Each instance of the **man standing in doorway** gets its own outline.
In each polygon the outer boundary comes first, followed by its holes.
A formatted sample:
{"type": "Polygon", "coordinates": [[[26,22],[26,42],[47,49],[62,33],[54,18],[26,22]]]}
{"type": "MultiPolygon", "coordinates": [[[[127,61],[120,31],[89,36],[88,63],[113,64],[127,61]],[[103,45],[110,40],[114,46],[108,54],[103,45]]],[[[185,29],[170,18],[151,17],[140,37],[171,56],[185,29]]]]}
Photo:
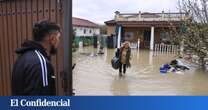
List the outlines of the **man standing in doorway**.
{"type": "Polygon", "coordinates": [[[33,40],[31,41],[27,41],[23,43],[21,48],[17,49],[16,52],[18,54],[18,58],[15,63],[13,68],[12,77],[12,94],[15,95],[56,95],[54,69],[51,63],[50,58],[51,55],[55,55],[57,53],[57,49],[60,41],[60,27],[55,23],[48,21],[42,21],[40,22],[35,24],[33,28],[33,40]]]}

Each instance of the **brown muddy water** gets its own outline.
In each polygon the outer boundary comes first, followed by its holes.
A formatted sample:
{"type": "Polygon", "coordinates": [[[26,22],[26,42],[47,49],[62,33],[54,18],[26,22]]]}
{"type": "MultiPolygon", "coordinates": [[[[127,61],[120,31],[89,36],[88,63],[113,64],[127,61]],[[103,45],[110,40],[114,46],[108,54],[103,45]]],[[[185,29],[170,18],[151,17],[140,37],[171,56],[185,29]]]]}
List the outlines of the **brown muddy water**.
{"type": "Polygon", "coordinates": [[[73,72],[73,84],[75,91],[76,95],[88,95],[92,96],[96,95],[138,95],[198,95],[208,95],[208,73],[202,70],[198,69],[196,65],[191,64],[187,62],[186,63],[191,69],[187,71],[179,73],[173,73],[161,74],[159,70],[160,66],[165,63],[169,63],[172,60],[176,58],[176,54],[166,53],[158,53],[156,54],[147,50],[142,50],[138,51],[136,50],[132,50],[132,59],[131,61],[132,67],[127,69],[127,72],[125,76],[121,77],[118,76],[118,70],[114,70],[111,66],[111,60],[114,55],[115,49],[109,49],[105,48],[104,50],[105,54],[96,56],[92,54],[97,52],[97,49],[90,47],[84,47],[83,49],[79,49],[77,52],[73,53],[73,62],[77,64],[73,72]]]}

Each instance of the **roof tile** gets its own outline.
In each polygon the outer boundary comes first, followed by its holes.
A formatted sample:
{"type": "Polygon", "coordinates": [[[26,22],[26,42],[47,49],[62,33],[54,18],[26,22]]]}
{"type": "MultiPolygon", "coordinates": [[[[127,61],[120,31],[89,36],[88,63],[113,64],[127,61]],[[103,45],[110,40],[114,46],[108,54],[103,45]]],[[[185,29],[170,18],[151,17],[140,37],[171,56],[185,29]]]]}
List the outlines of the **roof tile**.
{"type": "Polygon", "coordinates": [[[73,25],[74,26],[87,27],[97,28],[99,26],[95,23],[91,22],[91,21],[79,18],[73,17],[72,21],[73,25]]]}

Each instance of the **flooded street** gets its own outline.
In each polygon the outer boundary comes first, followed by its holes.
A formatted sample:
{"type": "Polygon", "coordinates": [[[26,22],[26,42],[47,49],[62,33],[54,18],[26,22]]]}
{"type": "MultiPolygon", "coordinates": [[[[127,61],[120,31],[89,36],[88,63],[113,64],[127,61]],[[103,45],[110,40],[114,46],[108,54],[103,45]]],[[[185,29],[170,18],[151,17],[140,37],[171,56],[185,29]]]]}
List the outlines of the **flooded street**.
{"type": "Polygon", "coordinates": [[[118,70],[114,70],[111,66],[111,60],[114,55],[115,49],[110,49],[104,48],[105,54],[101,55],[96,55],[92,54],[97,52],[97,50],[91,47],[86,47],[79,50],[73,54],[73,62],[77,64],[74,70],[73,75],[73,84],[75,91],[76,95],[208,95],[208,74],[202,70],[196,69],[196,66],[190,64],[191,69],[182,73],[173,73],[161,74],[159,69],[162,64],[168,63],[172,60],[176,58],[176,54],[164,53],[153,53],[148,50],[142,50],[138,51],[136,50],[132,50],[132,58],[131,62],[132,66],[131,68],[127,68],[127,72],[126,75],[120,78],[118,75],[118,70]]]}

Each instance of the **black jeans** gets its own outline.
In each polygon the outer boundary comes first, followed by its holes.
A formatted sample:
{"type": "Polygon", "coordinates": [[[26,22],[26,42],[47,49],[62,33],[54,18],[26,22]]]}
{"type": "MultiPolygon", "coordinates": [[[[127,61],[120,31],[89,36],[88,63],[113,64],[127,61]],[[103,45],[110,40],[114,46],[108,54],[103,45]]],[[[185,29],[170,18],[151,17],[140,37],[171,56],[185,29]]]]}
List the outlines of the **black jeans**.
{"type": "Polygon", "coordinates": [[[121,64],[119,68],[119,72],[122,73],[122,66],[123,68],[123,73],[126,73],[126,64],[121,64]]]}

